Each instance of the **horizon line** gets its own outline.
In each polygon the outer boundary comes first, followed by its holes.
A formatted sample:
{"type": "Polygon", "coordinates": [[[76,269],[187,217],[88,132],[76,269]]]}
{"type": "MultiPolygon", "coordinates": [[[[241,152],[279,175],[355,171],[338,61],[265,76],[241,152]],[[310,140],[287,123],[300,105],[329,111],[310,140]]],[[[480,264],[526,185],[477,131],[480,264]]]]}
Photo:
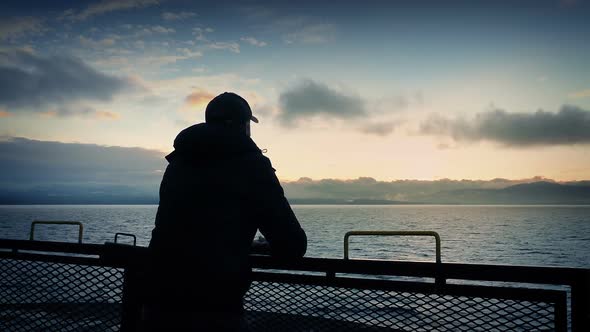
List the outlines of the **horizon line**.
{"type": "Polygon", "coordinates": [[[451,181],[456,182],[468,181],[475,182],[489,182],[496,181],[519,182],[551,182],[560,183],[583,182],[590,181],[590,179],[558,179],[539,176],[535,176],[528,178],[520,178],[512,179],[500,177],[496,177],[487,179],[477,178],[479,179],[469,179],[463,178],[459,179],[447,178],[437,178],[433,179],[421,178],[408,178],[402,179],[402,178],[387,180],[376,179],[376,178],[369,176],[359,176],[355,178],[321,178],[315,179],[310,177],[304,176],[297,179],[290,179],[279,177],[279,181],[282,183],[291,183],[307,181],[313,181],[313,182],[325,180],[342,181],[356,181],[366,179],[371,179],[377,182],[398,182],[402,181],[423,182],[451,181]]]}

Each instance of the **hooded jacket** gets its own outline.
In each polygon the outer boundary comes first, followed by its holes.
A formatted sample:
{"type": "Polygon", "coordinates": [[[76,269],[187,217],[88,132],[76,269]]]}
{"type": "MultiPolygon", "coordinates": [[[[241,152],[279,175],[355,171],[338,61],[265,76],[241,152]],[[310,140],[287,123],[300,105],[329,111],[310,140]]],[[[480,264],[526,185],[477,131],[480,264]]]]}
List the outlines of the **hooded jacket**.
{"type": "Polygon", "coordinates": [[[165,292],[178,292],[186,294],[178,284],[183,283],[200,296],[212,294],[222,302],[229,298],[241,300],[250,285],[249,275],[251,268],[249,262],[250,247],[258,229],[269,243],[272,255],[287,259],[302,257],[306,253],[307,239],[286,198],[269,160],[247,135],[226,127],[202,123],[190,127],[179,133],[174,142],[174,151],[166,157],[169,163],[160,186],[160,200],[150,246],[155,256],[162,283],[174,283],[165,292]]]}

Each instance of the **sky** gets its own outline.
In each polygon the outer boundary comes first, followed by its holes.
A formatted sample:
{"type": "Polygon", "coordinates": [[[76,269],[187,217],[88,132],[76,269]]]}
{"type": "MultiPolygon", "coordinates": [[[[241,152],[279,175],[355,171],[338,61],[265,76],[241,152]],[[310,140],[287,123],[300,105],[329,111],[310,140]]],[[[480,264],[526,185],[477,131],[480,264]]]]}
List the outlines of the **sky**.
{"type": "Polygon", "coordinates": [[[563,181],[590,180],[590,3],[581,0],[491,1],[246,1],[103,0],[99,1],[3,1],[0,5],[0,144],[0,160],[11,168],[3,167],[1,179],[24,177],[22,181],[42,182],[42,178],[31,176],[41,163],[48,175],[57,155],[61,171],[69,165],[78,165],[77,171],[91,164],[96,178],[121,176],[135,164],[139,170],[131,177],[139,183],[145,174],[160,177],[175,136],[185,127],[204,121],[204,108],[210,99],[225,91],[234,91],[248,100],[260,123],[252,126],[252,138],[271,160],[281,181],[372,178],[381,181],[459,179],[473,180],[547,178],[563,181]],[[128,156],[137,156],[136,165],[128,156]]]}

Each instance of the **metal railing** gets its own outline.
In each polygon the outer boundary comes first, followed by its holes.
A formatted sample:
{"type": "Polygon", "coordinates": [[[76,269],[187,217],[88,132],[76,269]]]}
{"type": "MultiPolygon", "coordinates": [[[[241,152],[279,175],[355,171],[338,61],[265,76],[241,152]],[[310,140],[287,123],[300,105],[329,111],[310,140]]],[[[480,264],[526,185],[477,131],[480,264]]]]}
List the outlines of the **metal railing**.
{"type": "Polygon", "coordinates": [[[344,239],[344,259],[349,259],[349,240],[351,236],[423,236],[434,237],[435,241],[436,257],[436,263],[442,263],[441,254],[441,240],[439,234],[433,231],[350,231],[345,234],[344,239]]]}
{"type": "MultiPolygon", "coordinates": [[[[569,325],[574,332],[589,331],[590,270],[584,269],[467,264],[306,258],[294,261],[281,261],[271,257],[254,255],[250,257],[254,268],[252,285],[244,300],[245,316],[251,331],[310,331],[396,330],[405,331],[526,331],[533,330],[566,331],[569,325]],[[442,284],[422,280],[438,277],[458,282],[442,284]],[[564,286],[559,289],[547,289],[548,285],[564,286]],[[568,307],[572,317],[568,325],[568,307]],[[572,298],[566,297],[568,288],[572,298]]],[[[38,241],[0,240],[0,331],[56,330],[65,331],[91,330],[134,331],[140,326],[143,301],[144,270],[150,259],[147,248],[113,244],[87,244],[38,241]]]]}
{"type": "Polygon", "coordinates": [[[75,221],[33,221],[31,224],[30,232],[29,236],[29,240],[34,240],[34,236],[35,226],[40,224],[49,225],[74,225],[78,226],[78,243],[82,243],[83,237],[83,225],[81,222],[75,221]]]}

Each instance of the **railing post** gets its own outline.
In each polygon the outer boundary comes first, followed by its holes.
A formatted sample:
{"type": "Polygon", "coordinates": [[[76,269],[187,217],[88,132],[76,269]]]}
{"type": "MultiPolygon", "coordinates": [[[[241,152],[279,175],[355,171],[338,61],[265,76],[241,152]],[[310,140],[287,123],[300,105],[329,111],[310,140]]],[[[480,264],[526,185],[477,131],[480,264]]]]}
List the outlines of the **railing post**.
{"type": "Polygon", "coordinates": [[[345,260],[349,259],[349,238],[352,236],[429,236],[434,237],[435,241],[436,266],[435,285],[440,288],[446,286],[446,278],[442,267],[441,240],[439,234],[433,231],[350,231],[344,234],[344,258],[345,260]]]}
{"type": "Polygon", "coordinates": [[[433,231],[350,231],[345,233],[344,240],[344,259],[349,259],[349,238],[352,236],[430,236],[434,237],[435,241],[436,259],[436,263],[442,263],[441,254],[441,242],[439,234],[433,231]]]}
{"type": "Polygon", "coordinates": [[[590,331],[590,272],[584,270],[572,285],[571,290],[572,325],[573,332],[585,332],[590,331]]]}
{"type": "Polygon", "coordinates": [[[31,223],[29,238],[30,242],[34,240],[34,234],[35,226],[39,224],[52,225],[77,225],[79,229],[78,234],[78,243],[82,243],[83,237],[83,225],[81,222],[75,221],[42,221],[36,220],[31,223]]]}
{"type": "Polygon", "coordinates": [[[554,314],[555,332],[568,332],[568,316],[567,293],[563,292],[561,297],[555,301],[554,308],[554,314]]]}
{"type": "Polygon", "coordinates": [[[141,284],[140,274],[137,267],[125,267],[123,289],[122,309],[121,332],[132,332],[139,331],[141,326],[142,308],[140,298],[140,289],[141,291],[140,282],[141,284]]]}

